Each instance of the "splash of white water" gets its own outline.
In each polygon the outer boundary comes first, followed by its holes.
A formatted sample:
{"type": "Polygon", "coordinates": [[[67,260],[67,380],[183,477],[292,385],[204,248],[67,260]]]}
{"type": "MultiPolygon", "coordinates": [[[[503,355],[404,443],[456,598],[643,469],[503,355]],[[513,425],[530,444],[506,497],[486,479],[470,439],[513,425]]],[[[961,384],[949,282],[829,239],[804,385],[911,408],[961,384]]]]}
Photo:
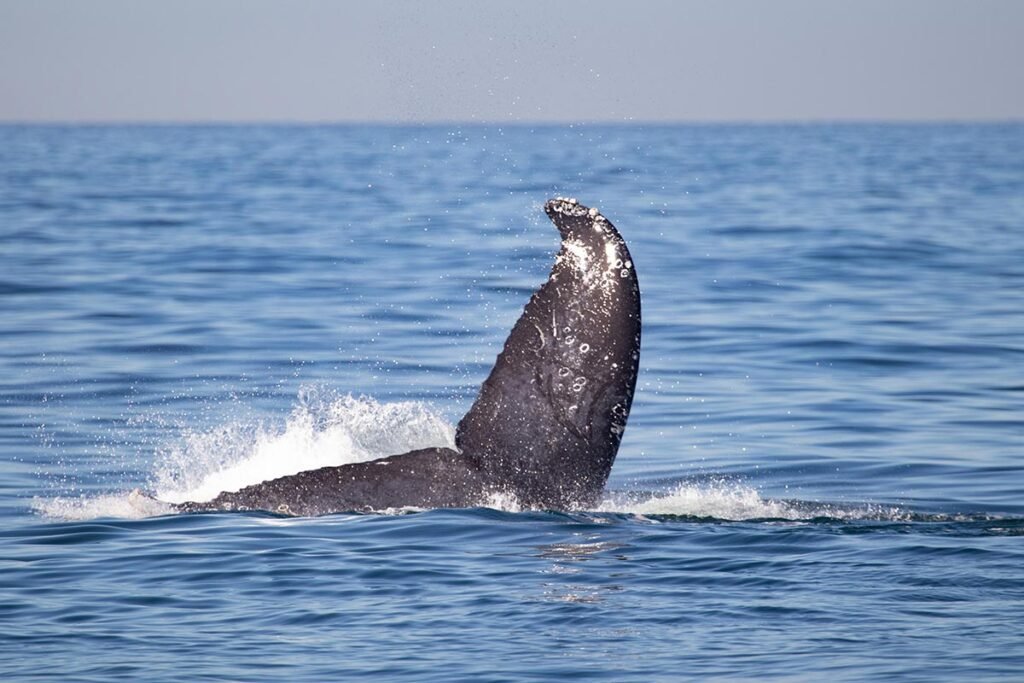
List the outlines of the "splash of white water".
{"type": "Polygon", "coordinates": [[[130,493],[34,500],[33,508],[45,516],[71,520],[82,520],[103,517],[138,518],[171,513],[173,503],[210,500],[222,491],[233,491],[256,483],[310,469],[364,461],[422,448],[454,446],[454,427],[419,402],[380,403],[370,398],[342,395],[317,387],[303,387],[291,412],[283,425],[243,423],[228,423],[208,430],[186,430],[177,442],[158,451],[150,488],[158,500],[134,492],[130,493]]]}
{"type": "Polygon", "coordinates": [[[756,489],[734,482],[717,481],[703,484],[681,484],[669,492],[639,501],[608,499],[602,502],[598,511],[636,514],[641,515],[663,515],[686,516],[733,520],[777,518],[786,519],[800,519],[806,516],[785,503],[763,498],[756,489]]]}
{"type": "Polygon", "coordinates": [[[734,521],[776,519],[796,521],[823,518],[850,520],[874,519],[897,520],[906,518],[908,513],[903,508],[866,504],[843,506],[813,502],[776,500],[763,497],[756,488],[740,482],[722,479],[699,483],[682,483],[667,492],[639,500],[634,497],[610,496],[603,501],[596,511],[632,514],[643,516],[671,516],[705,518],[734,521]]]}
{"type": "MultiPolygon", "coordinates": [[[[249,485],[310,469],[359,462],[422,448],[454,446],[454,426],[416,401],[383,404],[369,398],[344,396],[316,387],[304,387],[284,425],[230,423],[206,430],[185,431],[177,442],[159,451],[150,487],[158,500],[136,493],[37,499],[33,507],[44,516],[79,521],[101,517],[136,518],[172,513],[172,503],[209,500],[222,491],[234,491],[249,485]]],[[[763,497],[755,488],[735,481],[715,480],[698,483],[682,483],[665,493],[639,499],[635,494],[609,495],[591,512],[632,514],[649,518],[663,515],[734,520],[770,519],[805,520],[821,517],[837,519],[900,519],[907,514],[901,509],[870,506],[841,507],[823,504],[774,500],[763,497]]],[[[487,507],[515,513],[523,509],[512,494],[497,492],[480,503],[487,507]]]]}
{"type": "Polygon", "coordinates": [[[172,503],[210,500],[222,491],[235,491],[249,485],[315,468],[360,462],[420,448],[454,446],[454,427],[417,402],[382,403],[363,397],[341,396],[319,389],[306,387],[301,390],[297,404],[283,427],[228,424],[209,431],[187,433],[182,442],[163,453],[156,471],[153,487],[158,498],[172,503]]]}

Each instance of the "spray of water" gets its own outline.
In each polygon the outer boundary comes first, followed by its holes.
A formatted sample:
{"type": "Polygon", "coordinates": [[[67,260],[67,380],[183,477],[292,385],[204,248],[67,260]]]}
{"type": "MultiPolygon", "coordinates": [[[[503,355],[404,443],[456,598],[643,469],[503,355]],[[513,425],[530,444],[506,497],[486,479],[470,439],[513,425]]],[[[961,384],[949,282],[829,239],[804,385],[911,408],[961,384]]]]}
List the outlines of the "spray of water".
{"type": "Polygon", "coordinates": [[[187,432],[181,441],[160,453],[152,487],[159,499],[171,502],[210,500],[222,491],[235,491],[249,485],[315,468],[355,463],[426,447],[453,447],[454,427],[420,403],[406,402],[383,404],[365,397],[340,396],[322,389],[307,387],[301,390],[296,404],[283,426],[229,423],[208,431],[187,432]]]}
{"type": "MultiPolygon", "coordinates": [[[[421,448],[454,446],[454,426],[419,402],[380,403],[370,398],[343,395],[318,387],[303,387],[284,423],[229,422],[207,430],[185,430],[176,441],[158,450],[149,488],[157,500],[136,492],[96,496],[62,497],[34,501],[36,510],[46,516],[69,520],[81,520],[102,517],[137,518],[173,513],[172,503],[209,500],[222,491],[235,491],[249,485],[311,469],[360,462],[421,448]]],[[[774,500],[762,497],[755,488],[732,480],[680,484],[661,494],[611,494],[592,512],[630,514],[647,517],[674,516],[731,520],[768,519],[802,520],[820,517],[839,519],[896,519],[905,513],[898,509],[849,508],[774,500]]],[[[518,513],[521,508],[514,495],[496,493],[482,503],[487,507],[518,513]]]]}
{"type": "Polygon", "coordinates": [[[146,486],[157,500],[136,493],[36,499],[34,509],[45,516],[69,520],[79,520],[103,517],[136,518],[173,513],[172,503],[209,500],[222,491],[235,491],[249,485],[310,469],[364,461],[421,448],[454,446],[454,426],[419,402],[380,403],[370,398],[341,395],[318,386],[303,387],[284,424],[261,422],[229,422],[207,430],[184,430],[176,441],[158,449],[150,482],[146,486]]]}

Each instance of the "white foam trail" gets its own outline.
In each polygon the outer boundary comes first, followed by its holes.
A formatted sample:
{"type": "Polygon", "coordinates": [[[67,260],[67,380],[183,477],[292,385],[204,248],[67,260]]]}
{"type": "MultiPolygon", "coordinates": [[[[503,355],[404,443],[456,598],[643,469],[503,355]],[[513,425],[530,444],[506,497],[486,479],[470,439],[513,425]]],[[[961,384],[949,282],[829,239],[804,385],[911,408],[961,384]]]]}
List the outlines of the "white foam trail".
{"type": "Polygon", "coordinates": [[[36,498],[33,502],[33,509],[44,516],[69,521],[80,521],[103,518],[138,519],[169,514],[174,511],[171,505],[144,496],[137,491],[126,494],[114,494],[94,496],[60,497],[49,499],[36,498]]]}
{"type": "Polygon", "coordinates": [[[805,513],[797,511],[785,503],[762,498],[755,488],[731,482],[715,482],[703,485],[681,484],[670,492],[641,501],[605,500],[597,511],[627,513],[642,515],[667,515],[705,517],[728,520],[763,519],[767,518],[796,519],[806,518],[805,513]]]}
{"type": "Polygon", "coordinates": [[[665,493],[642,500],[609,497],[594,511],[633,514],[643,516],[669,515],[737,521],[764,519],[779,519],[796,521],[823,518],[850,520],[880,519],[895,521],[907,518],[908,512],[898,507],[863,505],[844,507],[818,503],[781,501],[763,497],[754,487],[734,481],[719,480],[700,484],[684,483],[665,493]]]}

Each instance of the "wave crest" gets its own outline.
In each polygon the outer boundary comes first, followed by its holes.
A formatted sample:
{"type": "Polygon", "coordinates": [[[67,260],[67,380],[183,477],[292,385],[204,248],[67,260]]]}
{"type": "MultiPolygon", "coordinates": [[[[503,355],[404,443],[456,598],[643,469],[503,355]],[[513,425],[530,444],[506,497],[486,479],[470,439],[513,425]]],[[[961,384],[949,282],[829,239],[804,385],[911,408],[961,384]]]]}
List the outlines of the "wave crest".
{"type": "Polygon", "coordinates": [[[826,518],[842,520],[882,520],[895,521],[908,519],[908,512],[899,507],[865,504],[849,506],[801,501],[785,501],[763,497],[756,488],[740,482],[719,479],[699,484],[681,483],[667,492],[640,499],[635,496],[611,496],[603,501],[596,511],[645,516],[660,516],[706,518],[734,521],[778,519],[796,521],[826,518]]]}

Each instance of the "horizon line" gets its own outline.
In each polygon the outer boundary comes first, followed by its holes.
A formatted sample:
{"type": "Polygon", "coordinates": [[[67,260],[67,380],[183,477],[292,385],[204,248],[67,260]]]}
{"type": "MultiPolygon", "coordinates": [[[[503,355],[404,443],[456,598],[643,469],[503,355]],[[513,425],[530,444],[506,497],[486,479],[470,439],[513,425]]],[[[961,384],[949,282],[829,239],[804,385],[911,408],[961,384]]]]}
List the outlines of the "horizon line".
{"type": "Polygon", "coordinates": [[[745,126],[854,125],[1009,125],[1024,124],[1024,116],[999,118],[994,117],[906,118],[901,117],[797,118],[744,119],[736,118],[706,119],[702,118],[684,119],[601,119],[579,120],[542,119],[530,120],[478,119],[282,119],[273,118],[259,119],[134,119],[128,118],[90,119],[0,119],[0,126],[139,126],[165,127],[170,126],[245,126],[254,125],[277,126],[380,126],[394,127],[413,126],[561,127],[584,126],[698,126],[729,125],[745,126]]]}

